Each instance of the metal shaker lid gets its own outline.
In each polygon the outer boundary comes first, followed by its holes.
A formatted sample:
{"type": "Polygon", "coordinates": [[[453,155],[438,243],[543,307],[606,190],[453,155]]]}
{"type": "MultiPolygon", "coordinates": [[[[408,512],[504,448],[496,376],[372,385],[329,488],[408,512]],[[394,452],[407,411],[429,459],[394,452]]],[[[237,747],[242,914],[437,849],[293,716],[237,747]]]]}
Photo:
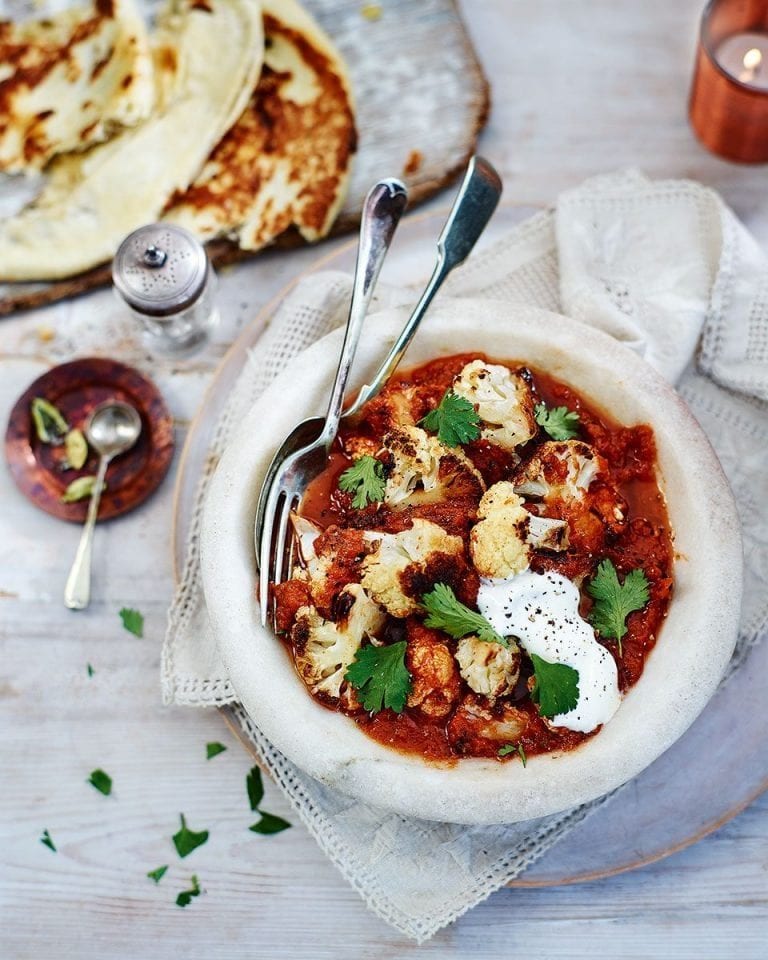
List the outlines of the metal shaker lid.
{"type": "Polygon", "coordinates": [[[180,312],[195,302],[204,289],[209,274],[209,261],[202,244],[188,231],[174,224],[156,223],[139,228],[124,239],[115,256],[112,267],[113,283],[126,302],[135,310],[153,316],[167,316],[180,312]]]}

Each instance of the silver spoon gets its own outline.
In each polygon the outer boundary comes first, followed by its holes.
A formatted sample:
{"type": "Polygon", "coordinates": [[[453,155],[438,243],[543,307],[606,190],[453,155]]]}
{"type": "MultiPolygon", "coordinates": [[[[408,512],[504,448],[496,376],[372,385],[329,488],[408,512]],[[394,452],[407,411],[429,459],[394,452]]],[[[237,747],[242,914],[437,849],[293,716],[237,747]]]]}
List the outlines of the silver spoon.
{"type": "Polygon", "coordinates": [[[100,456],[99,466],[89,504],[87,516],[76,555],[65,587],[64,600],[67,607],[74,610],[83,609],[89,605],[92,540],[107,469],[113,459],[133,447],[141,432],[141,419],[135,408],[126,403],[118,401],[109,401],[94,408],[86,427],[86,436],[89,443],[100,456]]]}

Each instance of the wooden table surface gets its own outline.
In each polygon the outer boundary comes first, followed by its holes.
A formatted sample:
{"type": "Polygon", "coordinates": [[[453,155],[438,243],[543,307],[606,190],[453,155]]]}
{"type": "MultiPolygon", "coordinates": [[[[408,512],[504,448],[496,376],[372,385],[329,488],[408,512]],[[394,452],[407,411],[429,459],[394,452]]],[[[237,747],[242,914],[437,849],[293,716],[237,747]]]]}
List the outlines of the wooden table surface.
{"type": "MultiPolygon", "coordinates": [[[[764,797],[700,844],[642,870],[598,882],[562,888],[501,891],[422,947],[414,946],[369,913],[299,825],[271,839],[253,835],[244,782],[250,762],[214,713],[160,706],[158,655],[173,587],[170,542],[173,477],[143,509],[98,530],[93,603],[87,613],[65,611],[60,597],[79,531],[50,519],[23,501],[4,470],[0,475],[0,715],[2,719],[2,788],[0,798],[0,957],[5,958],[237,958],[390,958],[410,956],[509,958],[729,958],[765,960],[768,948],[768,798],[764,797]],[[183,810],[193,829],[210,829],[209,842],[180,862],[169,841],[183,810]],[[139,608],[147,618],[142,640],[123,631],[117,612],[122,606],[139,608]],[[183,911],[173,904],[194,871],[206,892],[183,911]],[[84,781],[99,766],[114,778],[113,796],[103,797],[84,781]],[[229,751],[206,762],[205,743],[214,739],[226,743],[229,751]],[[171,868],[157,887],[144,874],[166,862],[171,868]],[[59,848],[56,855],[37,841],[46,827],[59,848]]],[[[636,165],[655,177],[695,177],[719,190],[764,244],[768,245],[768,175],[763,167],[737,167],[712,158],[697,145],[686,123],[686,100],[701,0],[539,0],[464,0],[464,13],[493,87],[493,111],[481,148],[504,174],[507,198],[540,205],[592,173],[636,165]]],[[[136,364],[157,380],[175,416],[179,445],[219,357],[240,328],[275,291],[318,254],[311,250],[264,258],[222,277],[223,323],[207,352],[184,363],[152,360],[122,323],[120,308],[107,291],[75,303],[0,322],[0,418],[4,423],[15,397],[48,366],[93,350],[136,364]]],[[[292,819],[276,789],[268,783],[265,807],[292,819]]]]}

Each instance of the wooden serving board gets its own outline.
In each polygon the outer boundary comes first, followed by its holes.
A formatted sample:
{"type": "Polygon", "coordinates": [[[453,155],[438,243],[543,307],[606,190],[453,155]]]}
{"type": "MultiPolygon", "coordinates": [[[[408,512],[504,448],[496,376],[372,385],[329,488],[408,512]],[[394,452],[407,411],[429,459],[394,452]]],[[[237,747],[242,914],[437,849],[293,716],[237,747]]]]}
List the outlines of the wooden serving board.
{"type": "MultiPolygon", "coordinates": [[[[383,176],[399,176],[408,184],[411,207],[429,198],[459,176],[472,153],[489,111],[489,88],[454,0],[382,0],[380,18],[372,20],[363,15],[364,0],[302,0],[338,45],[349,66],[356,105],[359,145],[347,200],[331,232],[335,237],[357,227],[364,197],[371,184],[383,176]]],[[[68,298],[111,282],[109,263],[69,279],[47,283],[0,283],[0,316],[68,298]]],[[[220,266],[253,256],[225,240],[208,244],[213,264],[220,266]]],[[[0,178],[3,212],[14,206],[14,194],[18,193],[17,207],[29,194],[29,187],[19,178],[0,178]]],[[[32,0],[0,0],[0,17],[41,16],[40,6],[32,0]]],[[[294,247],[303,243],[297,233],[290,232],[277,239],[278,246],[294,247]]],[[[155,0],[145,0],[144,6],[150,16],[155,0]]]]}

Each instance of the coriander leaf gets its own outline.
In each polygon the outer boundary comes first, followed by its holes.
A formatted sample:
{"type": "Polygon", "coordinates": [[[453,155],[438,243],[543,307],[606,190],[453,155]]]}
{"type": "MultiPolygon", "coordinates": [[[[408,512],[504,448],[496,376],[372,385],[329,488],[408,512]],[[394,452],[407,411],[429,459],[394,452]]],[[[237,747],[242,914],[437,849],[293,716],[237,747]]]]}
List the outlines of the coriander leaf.
{"type": "Polygon", "coordinates": [[[128,608],[122,608],[119,612],[124,628],[129,632],[140,638],[143,638],[143,633],[144,617],[139,611],[128,608]]]}
{"type": "Polygon", "coordinates": [[[587,593],[596,601],[589,615],[589,620],[602,638],[618,640],[619,656],[622,652],[621,640],[627,632],[626,619],[629,614],[643,608],[649,600],[648,581],[642,569],[633,569],[626,574],[621,584],[612,561],[605,559],[599,565],[595,575],[587,586],[587,593]]]}
{"type": "Polygon", "coordinates": [[[158,884],[168,869],[168,865],[164,865],[153,870],[148,872],[146,876],[151,879],[157,884],[158,884]]]}
{"type": "Polygon", "coordinates": [[[227,750],[226,746],[219,742],[210,742],[206,744],[206,759],[209,760],[219,754],[227,750]]]}
{"type": "Polygon", "coordinates": [[[255,833],[263,835],[273,835],[291,827],[289,822],[278,816],[259,810],[261,818],[257,823],[249,827],[249,830],[255,833]]]}
{"type": "Polygon", "coordinates": [[[364,455],[358,459],[339,476],[338,487],[343,491],[355,494],[351,505],[356,509],[362,509],[372,502],[378,502],[383,500],[386,484],[383,465],[380,461],[369,455],[364,455]]]}
{"type": "Polygon", "coordinates": [[[377,713],[386,708],[391,709],[398,714],[403,712],[411,687],[411,676],[405,664],[406,641],[401,641],[390,645],[378,647],[371,645],[362,647],[358,650],[354,661],[346,671],[345,677],[357,691],[364,709],[372,713],[377,713]]]}
{"type": "Polygon", "coordinates": [[[60,498],[60,502],[65,503],[73,503],[88,498],[92,495],[96,477],[92,475],[84,475],[73,480],[66,488],[60,498]]]}
{"type": "Polygon", "coordinates": [[[530,698],[538,705],[540,715],[550,719],[559,714],[567,713],[576,707],[579,694],[579,675],[577,670],[565,664],[549,662],[534,654],[530,654],[535,674],[535,682],[530,698]]]}
{"type": "Polygon", "coordinates": [[[208,831],[195,832],[188,829],[186,823],[184,814],[180,814],[181,823],[181,827],[179,831],[173,835],[172,839],[178,854],[181,858],[185,858],[198,847],[205,843],[210,835],[208,831]]]}
{"type": "Polygon", "coordinates": [[[476,440],[480,437],[480,418],[472,403],[449,390],[444,395],[437,408],[431,411],[420,421],[420,425],[430,432],[437,433],[438,440],[445,445],[453,447],[476,440]]]}
{"type": "Polygon", "coordinates": [[[560,441],[567,440],[578,436],[578,430],[580,419],[578,412],[569,410],[564,406],[557,407],[550,409],[543,402],[536,405],[534,412],[535,420],[553,440],[560,441]]]}
{"type": "Polygon", "coordinates": [[[99,791],[106,796],[110,795],[112,788],[112,778],[101,769],[95,769],[90,775],[87,782],[93,786],[99,791]]]}
{"type": "Polygon", "coordinates": [[[176,899],[176,905],[182,908],[188,906],[193,897],[197,897],[201,892],[198,879],[196,875],[191,876],[191,889],[179,893],[176,899]]]}
{"type": "Polygon", "coordinates": [[[67,422],[58,409],[44,398],[36,397],[31,401],[31,413],[37,436],[41,442],[56,445],[61,444],[65,435],[69,429],[67,422]]]}
{"type": "Polygon", "coordinates": [[[476,634],[480,640],[499,644],[508,648],[508,641],[497,633],[482,615],[466,606],[457,599],[452,588],[445,583],[437,583],[431,592],[422,596],[422,602],[428,613],[424,626],[442,630],[455,639],[459,639],[470,634],[476,634]]]}
{"type": "Polygon", "coordinates": [[[254,766],[249,772],[246,777],[246,784],[251,810],[257,811],[264,794],[261,770],[258,766],[254,766]]]}
{"type": "Polygon", "coordinates": [[[58,852],[54,842],[51,837],[48,829],[45,829],[41,837],[40,838],[40,842],[54,852],[58,852]]]}
{"type": "Polygon", "coordinates": [[[89,677],[93,677],[94,673],[95,673],[94,669],[90,663],[88,663],[87,666],[87,673],[89,677]]]}
{"type": "Polygon", "coordinates": [[[525,768],[527,764],[527,758],[522,744],[518,743],[519,744],[508,744],[499,748],[497,755],[500,757],[504,757],[513,753],[517,753],[520,757],[523,767],[525,768]]]}

